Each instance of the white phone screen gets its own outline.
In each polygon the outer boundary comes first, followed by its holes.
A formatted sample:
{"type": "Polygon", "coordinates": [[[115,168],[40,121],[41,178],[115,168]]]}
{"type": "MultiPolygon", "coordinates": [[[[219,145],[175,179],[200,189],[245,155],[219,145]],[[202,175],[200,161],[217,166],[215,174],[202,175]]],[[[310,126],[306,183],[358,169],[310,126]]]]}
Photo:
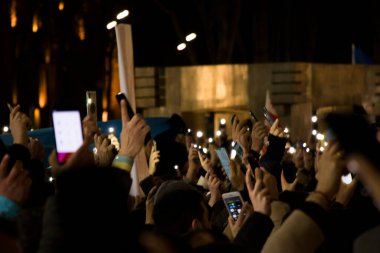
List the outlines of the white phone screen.
{"type": "Polygon", "coordinates": [[[53,118],[54,132],[57,152],[58,162],[63,164],[70,156],[70,155],[77,151],[80,146],[82,145],[83,141],[82,129],[82,125],[79,111],[53,111],[53,118]]]}

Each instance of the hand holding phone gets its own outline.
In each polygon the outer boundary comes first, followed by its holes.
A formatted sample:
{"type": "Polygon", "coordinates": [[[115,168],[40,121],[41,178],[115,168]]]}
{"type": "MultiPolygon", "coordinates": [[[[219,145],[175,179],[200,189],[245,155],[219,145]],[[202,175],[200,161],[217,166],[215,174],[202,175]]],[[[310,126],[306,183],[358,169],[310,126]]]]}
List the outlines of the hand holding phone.
{"type": "Polygon", "coordinates": [[[275,120],[273,116],[271,114],[264,105],[263,110],[264,116],[265,118],[268,122],[270,126],[272,126],[275,120]]]}
{"type": "Polygon", "coordinates": [[[242,198],[239,192],[237,191],[233,191],[235,192],[230,192],[222,194],[222,198],[228,211],[230,215],[233,219],[235,221],[237,220],[240,214],[244,203],[242,198]]]}
{"type": "Polygon", "coordinates": [[[123,92],[119,92],[116,96],[116,100],[117,99],[120,105],[121,101],[121,100],[125,100],[126,101],[126,105],[128,114],[129,120],[131,120],[135,114],[126,96],[123,92]]]}

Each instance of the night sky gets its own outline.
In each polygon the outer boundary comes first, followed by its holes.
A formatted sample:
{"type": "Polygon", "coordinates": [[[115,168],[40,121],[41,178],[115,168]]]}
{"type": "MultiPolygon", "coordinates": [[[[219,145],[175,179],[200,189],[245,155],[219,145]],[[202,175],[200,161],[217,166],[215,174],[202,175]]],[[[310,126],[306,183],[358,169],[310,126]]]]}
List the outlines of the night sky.
{"type": "Polygon", "coordinates": [[[53,85],[57,99],[70,100],[74,106],[81,106],[85,91],[93,89],[101,90],[105,75],[105,63],[115,45],[115,33],[106,29],[106,24],[114,19],[119,11],[127,8],[131,14],[121,22],[132,24],[135,62],[135,66],[168,66],[228,63],[251,63],[295,61],[302,62],[337,63],[351,63],[351,43],[359,47],[376,63],[380,63],[380,16],[377,12],[380,8],[380,2],[373,0],[352,1],[330,0],[306,1],[296,0],[270,1],[258,0],[108,0],[64,0],[64,9],[60,12],[58,8],[60,0],[16,0],[17,24],[15,28],[11,28],[10,18],[11,0],[1,0],[0,5],[0,102],[0,125],[8,121],[6,102],[10,102],[12,87],[18,87],[18,100],[25,109],[38,104],[38,88],[40,67],[45,64],[47,69],[53,73],[53,80],[47,80],[48,85],[53,85]],[[198,37],[183,51],[176,51],[177,45],[185,40],[185,36],[194,31],[198,37]],[[78,38],[78,25],[81,19],[84,23],[85,37],[83,41],[78,38]],[[38,16],[40,23],[39,31],[32,33],[33,16],[38,16]],[[50,62],[46,63],[46,49],[50,51],[50,62]]]}

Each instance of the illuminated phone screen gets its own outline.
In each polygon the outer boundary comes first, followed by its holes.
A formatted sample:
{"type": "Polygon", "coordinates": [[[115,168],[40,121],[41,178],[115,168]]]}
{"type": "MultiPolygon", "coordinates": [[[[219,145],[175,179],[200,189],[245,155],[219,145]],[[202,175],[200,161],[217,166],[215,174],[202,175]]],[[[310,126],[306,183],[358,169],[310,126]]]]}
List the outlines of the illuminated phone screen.
{"type": "Polygon", "coordinates": [[[82,130],[82,126],[79,111],[53,111],[53,119],[54,131],[56,146],[58,162],[63,163],[75,152],[76,152],[83,142],[82,130]]]}
{"type": "Polygon", "coordinates": [[[229,179],[230,177],[229,159],[227,152],[224,148],[219,148],[215,150],[223,168],[224,169],[226,174],[229,179]]]}
{"type": "Polygon", "coordinates": [[[239,196],[234,196],[236,197],[229,197],[224,199],[225,202],[229,212],[232,217],[235,221],[237,220],[242,208],[243,204],[239,196]]]}

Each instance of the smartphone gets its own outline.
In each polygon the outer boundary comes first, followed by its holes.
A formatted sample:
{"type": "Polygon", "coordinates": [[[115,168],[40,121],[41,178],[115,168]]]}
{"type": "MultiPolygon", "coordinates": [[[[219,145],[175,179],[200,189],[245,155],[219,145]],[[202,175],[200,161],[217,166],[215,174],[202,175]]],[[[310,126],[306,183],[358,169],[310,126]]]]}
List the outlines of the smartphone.
{"type": "Polygon", "coordinates": [[[254,113],[250,110],[249,109],[249,114],[251,119],[254,125],[256,122],[258,122],[258,120],[254,113]]]}
{"type": "Polygon", "coordinates": [[[233,191],[235,192],[230,192],[222,194],[222,197],[226,207],[229,213],[234,220],[235,221],[237,220],[241,212],[242,206],[243,208],[243,200],[239,192],[237,191],[233,191]]]}
{"type": "MultiPolygon", "coordinates": [[[[241,146],[238,141],[234,141],[236,142],[233,142],[232,151],[233,149],[236,153],[236,154],[239,158],[241,161],[243,158],[243,150],[241,146]]],[[[234,158],[230,157],[233,159],[235,159],[235,156],[234,158]]]]}
{"type": "Polygon", "coordinates": [[[135,114],[127,98],[123,92],[119,92],[116,96],[117,99],[120,105],[121,100],[123,100],[123,98],[126,102],[128,115],[130,120],[132,119],[135,114]]]}
{"type": "Polygon", "coordinates": [[[265,118],[268,122],[270,126],[272,126],[275,120],[271,114],[269,112],[265,106],[264,105],[263,110],[264,116],[265,118]]]}
{"type": "Polygon", "coordinates": [[[61,164],[65,163],[70,156],[77,151],[83,142],[82,125],[79,111],[60,111],[54,110],[52,114],[53,120],[53,126],[55,139],[56,149],[58,161],[61,164]]]}
{"type": "Polygon", "coordinates": [[[96,91],[87,91],[86,94],[86,101],[87,115],[91,116],[95,121],[96,123],[97,121],[97,102],[96,91]]]}
{"type": "Polygon", "coordinates": [[[216,151],[216,153],[226,174],[229,179],[231,175],[229,165],[229,157],[227,153],[225,148],[217,148],[216,151]]]}

